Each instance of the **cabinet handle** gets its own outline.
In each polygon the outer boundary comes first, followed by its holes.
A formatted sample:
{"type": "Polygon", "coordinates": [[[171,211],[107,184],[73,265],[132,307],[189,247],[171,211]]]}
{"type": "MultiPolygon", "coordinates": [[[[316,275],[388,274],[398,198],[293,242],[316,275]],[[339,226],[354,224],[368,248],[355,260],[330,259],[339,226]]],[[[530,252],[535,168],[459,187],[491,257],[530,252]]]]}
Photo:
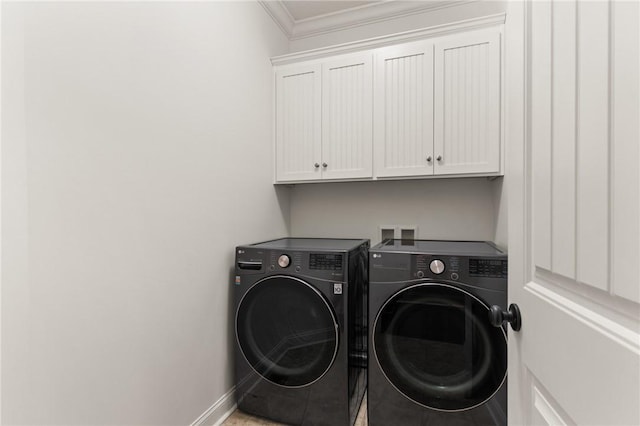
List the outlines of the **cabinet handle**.
{"type": "Polygon", "coordinates": [[[439,155],[436,159],[438,162],[442,161],[442,156],[439,155]]]}
{"type": "Polygon", "coordinates": [[[320,167],[319,163],[315,163],[314,166],[315,168],[319,168],[320,167]]]}
{"type": "Polygon", "coordinates": [[[324,169],[325,168],[328,166],[327,163],[323,163],[322,165],[324,169]]]}
{"type": "Polygon", "coordinates": [[[429,155],[426,159],[427,162],[431,162],[432,161],[432,157],[430,156],[429,155]]]}

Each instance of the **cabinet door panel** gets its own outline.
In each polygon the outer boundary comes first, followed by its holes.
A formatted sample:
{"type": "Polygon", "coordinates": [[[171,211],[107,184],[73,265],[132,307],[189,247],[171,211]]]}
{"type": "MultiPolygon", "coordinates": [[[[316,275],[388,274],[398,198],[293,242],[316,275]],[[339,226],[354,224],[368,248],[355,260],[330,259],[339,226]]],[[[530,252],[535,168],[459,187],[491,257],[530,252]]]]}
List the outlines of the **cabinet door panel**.
{"type": "Polygon", "coordinates": [[[435,45],[435,130],[434,153],[436,158],[435,165],[435,174],[490,173],[500,171],[500,35],[498,31],[483,31],[444,39],[435,45]]]}
{"type": "Polygon", "coordinates": [[[277,98],[276,123],[276,181],[280,182],[321,179],[321,140],[321,116],[320,65],[310,65],[283,69],[276,72],[276,88],[277,98]]]}
{"type": "Polygon", "coordinates": [[[323,63],[322,111],[322,179],[367,178],[372,176],[372,65],[371,54],[353,55],[323,63]]]}
{"type": "Polygon", "coordinates": [[[433,45],[421,42],[385,48],[377,51],[375,60],[376,78],[374,93],[374,137],[376,177],[386,177],[432,175],[433,169],[433,145],[433,45]]]}

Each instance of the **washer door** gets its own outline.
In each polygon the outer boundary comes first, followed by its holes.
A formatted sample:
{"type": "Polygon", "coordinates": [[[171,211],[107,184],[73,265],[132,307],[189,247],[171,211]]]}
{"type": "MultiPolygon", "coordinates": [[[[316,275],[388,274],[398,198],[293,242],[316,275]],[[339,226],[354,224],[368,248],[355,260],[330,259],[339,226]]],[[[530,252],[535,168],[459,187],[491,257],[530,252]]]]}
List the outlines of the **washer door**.
{"type": "Polygon", "coordinates": [[[488,315],[489,308],[473,295],[457,288],[443,284],[420,284],[403,289],[394,295],[383,305],[376,318],[373,335],[375,356],[380,367],[387,378],[403,395],[417,403],[429,408],[447,411],[458,411],[472,408],[484,402],[496,393],[506,378],[507,364],[506,335],[502,329],[491,326],[488,315]]]}
{"type": "Polygon", "coordinates": [[[338,326],[334,313],[325,299],[315,288],[300,279],[284,276],[272,276],[257,282],[244,296],[239,305],[236,316],[236,334],[241,351],[254,370],[266,379],[278,385],[289,387],[299,387],[313,383],[325,374],[334,361],[338,346],[338,326]]]}

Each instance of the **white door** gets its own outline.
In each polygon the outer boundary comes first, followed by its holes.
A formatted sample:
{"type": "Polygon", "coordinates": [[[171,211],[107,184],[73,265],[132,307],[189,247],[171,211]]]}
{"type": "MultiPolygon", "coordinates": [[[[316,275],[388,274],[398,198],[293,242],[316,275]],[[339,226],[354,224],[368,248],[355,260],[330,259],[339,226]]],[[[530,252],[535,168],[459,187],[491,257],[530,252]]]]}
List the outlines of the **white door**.
{"type": "Polygon", "coordinates": [[[376,51],[375,58],[374,107],[375,175],[381,177],[433,175],[433,45],[425,42],[416,42],[383,48],[376,51]]]}
{"type": "Polygon", "coordinates": [[[321,66],[317,64],[303,65],[280,68],[276,73],[276,182],[311,180],[321,179],[321,66]]]}
{"type": "Polygon", "coordinates": [[[500,171],[500,82],[501,78],[500,43],[501,34],[497,28],[441,38],[435,45],[434,159],[434,173],[440,175],[445,174],[496,173],[500,171]]]}
{"type": "Polygon", "coordinates": [[[508,149],[506,182],[509,201],[509,281],[510,302],[519,304],[522,314],[522,331],[509,333],[509,424],[640,425],[640,247],[639,108],[639,11],[638,2],[574,1],[550,1],[510,2],[507,18],[507,133],[508,149]]]}
{"type": "Polygon", "coordinates": [[[372,152],[373,139],[372,124],[373,107],[372,102],[372,53],[360,54],[343,56],[323,63],[322,78],[322,175],[322,179],[371,178],[373,161],[372,152]]]}

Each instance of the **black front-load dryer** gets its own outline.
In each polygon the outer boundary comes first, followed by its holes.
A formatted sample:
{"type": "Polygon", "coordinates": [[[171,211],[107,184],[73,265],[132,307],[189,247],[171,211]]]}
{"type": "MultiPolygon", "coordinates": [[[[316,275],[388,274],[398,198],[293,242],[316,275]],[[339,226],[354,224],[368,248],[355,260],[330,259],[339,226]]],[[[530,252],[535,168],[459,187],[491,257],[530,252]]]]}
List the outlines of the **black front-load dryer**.
{"type": "Polygon", "coordinates": [[[368,259],[369,240],[285,238],[236,248],[235,282],[234,286],[236,395],[239,410],[282,423],[301,425],[353,425],[366,387],[368,259]]]}
{"type": "Polygon", "coordinates": [[[370,333],[370,348],[368,378],[368,421],[371,426],[406,425],[506,425],[506,401],[507,345],[506,328],[492,326],[489,319],[490,305],[507,306],[507,255],[489,242],[388,240],[370,249],[369,325],[370,333]]]}

